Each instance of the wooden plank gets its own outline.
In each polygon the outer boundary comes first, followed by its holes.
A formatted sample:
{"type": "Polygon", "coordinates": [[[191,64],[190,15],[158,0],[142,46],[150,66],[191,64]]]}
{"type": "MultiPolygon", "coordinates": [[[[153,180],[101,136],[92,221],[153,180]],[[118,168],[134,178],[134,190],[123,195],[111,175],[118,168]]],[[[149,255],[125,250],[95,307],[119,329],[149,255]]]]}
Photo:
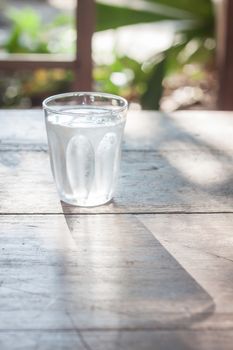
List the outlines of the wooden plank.
{"type": "Polygon", "coordinates": [[[66,217],[66,223],[63,216],[8,216],[0,216],[1,227],[0,232],[0,262],[1,266],[0,275],[1,286],[0,291],[0,332],[17,330],[26,331],[94,330],[113,329],[162,329],[167,330],[186,329],[210,316],[214,310],[212,299],[135,217],[124,215],[66,217]]]}
{"type": "Polygon", "coordinates": [[[61,207],[52,177],[47,152],[23,151],[16,152],[12,151],[1,151],[0,156],[0,213],[105,213],[137,213],[152,212],[201,212],[232,211],[233,206],[232,185],[233,168],[232,170],[233,154],[228,156],[212,152],[200,151],[139,152],[123,152],[120,178],[113,202],[107,205],[91,208],[85,208],[73,207],[65,204],[61,207]]]}
{"type": "Polygon", "coordinates": [[[74,69],[74,66],[79,68],[79,63],[77,64],[74,59],[74,58],[69,55],[59,54],[8,54],[4,55],[0,55],[0,69],[3,70],[13,71],[22,70],[33,70],[41,68],[49,69],[57,68],[70,69],[74,69]]]}
{"type": "Polygon", "coordinates": [[[222,0],[220,1],[216,1],[217,5],[217,30],[218,35],[217,38],[217,51],[218,73],[219,80],[218,99],[218,108],[222,110],[233,110],[233,101],[232,96],[233,82],[233,25],[232,21],[233,11],[233,2],[230,0],[222,0]]]}
{"type": "MultiPolygon", "coordinates": [[[[30,350],[34,349],[41,350],[49,350],[53,349],[60,350],[75,350],[73,349],[82,350],[90,350],[83,341],[82,336],[79,332],[73,330],[71,331],[58,331],[54,332],[50,331],[9,331],[0,333],[0,345],[2,350],[13,350],[17,349],[30,350]]],[[[98,346],[98,342],[95,343],[94,349],[98,346]]],[[[91,337],[91,341],[93,341],[93,337],[91,337]]]]}
{"type": "Polygon", "coordinates": [[[32,109],[30,110],[0,110],[0,149],[5,150],[16,150],[27,149],[31,150],[40,149],[47,149],[47,142],[43,110],[32,109]]]}
{"type": "MultiPolygon", "coordinates": [[[[22,118],[26,127],[18,131],[17,115],[9,121],[6,114],[2,117],[8,127],[0,129],[2,142],[0,156],[0,192],[1,214],[6,210],[7,216],[0,215],[0,265],[0,347],[5,350],[12,349],[15,342],[24,348],[50,349],[54,347],[88,349],[155,349],[193,349],[232,349],[233,310],[232,305],[233,286],[231,280],[233,265],[232,214],[188,215],[145,215],[146,211],[168,210],[207,211],[232,210],[232,193],[231,189],[232,167],[231,114],[214,115],[210,125],[211,114],[192,120],[179,113],[177,117],[164,118],[159,114],[154,123],[154,114],[146,114],[145,119],[148,123],[145,128],[141,127],[139,119],[136,128],[130,127],[123,154],[122,176],[115,202],[108,206],[92,209],[94,213],[127,213],[127,209],[144,214],[136,217],[129,215],[65,215],[66,223],[62,215],[8,215],[12,213],[62,213],[50,172],[44,139],[40,135],[44,129],[40,117],[35,117],[37,126],[26,113],[22,118]],[[160,140],[153,139],[154,131],[160,140]],[[125,196],[125,187],[130,196],[125,196]]],[[[90,210],[62,206],[65,212],[85,214],[90,210]]],[[[132,127],[136,123],[132,115],[132,127]]]]}
{"type": "Polygon", "coordinates": [[[138,331],[90,331],[78,332],[74,330],[72,331],[58,331],[54,332],[48,331],[40,331],[20,332],[14,331],[1,333],[0,338],[1,349],[8,350],[17,349],[16,344],[20,344],[21,348],[25,350],[37,349],[40,350],[50,350],[55,348],[58,350],[72,350],[76,349],[81,350],[117,350],[135,350],[139,349],[148,350],[185,350],[189,349],[208,350],[232,350],[233,333],[230,331],[207,331],[203,332],[191,331],[138,331]]]}
{"type": "Polygon", "coordinates": [[[4,151],[0,153],[0,213],[23,213],[27,212],[34,213],[45,213],[62,212],[61,207],[52,178],[47,152],[4,152],[4,151]]]}
{"type": "MultiPolygon", "coordinates": [[[[123,148],[127,150],[178,150],[195,150],[202,149],[233,152],[233,142],[232,138],[233,130],[233,112],[181,111],[170,114],[164,114],[159,112],[137,111],[129,111],[127,121],[123,148]]],[[[47,143],[46,138],[43,114],[42,110],[0,110],[0,125],[5,126],[0,128],[1,149],[9,149],[16,148],[20,149],[29,148],[34,149],[36,146],[46,148],[47,143]]]]}
{"type": "Polygon", "coordinates": [[[231,155],[227,156],[221,154],[203,151],[189,151],[133,152],[123,152],[122,161],[121,174],[115,196],[114,200],[111,204],[94,208],[80,208],[69,206],[64,204],[63,209],[65,213],[87,213],[128,212],[133,213],[142,212],[205,212],[232,211],[233,205],[232,189],[233,159],[231,155]]]}
{"type": "Polygon", "coordinates": [[[77,56],[76,61],[79,69],[74,69],[74,74],[75,78],[74,87],[75,90],[88,91],[92,91],[92,36],[95,30],[95,0],[80,0],[77,2],[76,15],[76,23],[77,39],[76,54],[77,56]]]}
{"type": "Polygon", "coordinates": [[[207,350],[232,350],[232,342],[233,334],[230,332],[195,332],[186,331],[172,332],[163,331],[159,332],[153,332],[140,331],[136,332],[120,332],[122,333],[111,332],[107,334],[95,333],[82,333],[84,338],[91,349],[101,350],[104,343],[106,349],[111,350],[116,349],[133,350],[137,349],[150,350],[186,350],[190,349],[207,350]]]}
{"type": "MultiPolygon", "coordinates": [[[[233,329],[233,307],[232,303],[233,291],[233,285],[231,277],[233,273],[233,239],[232,235],[233,225],[233,218],[232,214],[189,215],[182,214],[180,215],[145,215],[137,216],[140,220],[154,235],[157,240],[169,251],[172,256],[176,258],[189,274],[194,277],[211,296],[216,306],[215,314],[202,322],[202,326],[208,329],[214,328],[218,324],[218,328],[233,329]]],[[[199,328],[198,323],[192,328],[199,328]]]]}
{"type": "Polygon", "coordinates": [[[59,54],[2,54],[0,58],[0,69],[9,71],[22,70],[33,70],[41,68],[50,69],[57,68],[72,69],[74,74],[74,89],[78,90],[87,91],[85,90],[92,91],[92,38],[95,28],[95,4],[94,0],[78,0],[76,8],[76,29],[77,33],[76,48],[76,58],[74,59],[67,55],[59,54]]]}
{"type": "Polygon", "coordinates": [[[170,114],[157,112],[139,111],[137,112],[131,111],[128,115],[125,133],[125,147],[129,150],[177,150],[196,150],[201,149],[206,150],[215,150],[222,151],[233,150],[233,142],[231,137],[233,130],[233,112],[181,111],[175,112],[170,114]]]}
{"type": "MultiPolygon", "coordinates": [[[[164,115],[160,113],[148,112],[134,113],[130,112],[126,129],[120,181],[115,197],[115,201],[109,205],[90,209],[79,208],[64,206],[65,213],[118,213],[183,211],[196,212],[211,211],[232,211],[232,177],[233,123],[232,113],[179,112],[171,115],[164,115]]],[[[0,196],[1,201],[0,212],[19,213],[57,213],[62,212],[51,176],[48,157],[46,153],[33,152],[47,150],[46,137],[42,111],[2,111],[0,113],[0,124],[5,126],[0,129],[1,149],[0,182],[1,187],[0,196]],[[33,151],[28,153],[19,150],[33,151]],[[9,150],[18,152],[5,152],[9,150]]]]}

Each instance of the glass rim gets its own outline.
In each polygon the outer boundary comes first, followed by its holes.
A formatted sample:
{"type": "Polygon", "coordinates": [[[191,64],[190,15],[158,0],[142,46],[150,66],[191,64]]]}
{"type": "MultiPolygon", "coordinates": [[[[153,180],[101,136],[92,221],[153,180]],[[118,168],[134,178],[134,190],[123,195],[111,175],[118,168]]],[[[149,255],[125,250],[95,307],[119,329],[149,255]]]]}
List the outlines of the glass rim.
{"type": "MultiPolygon", "coordinates": [[[[106,106],[106,112],[100,113],[102,114],[106,114],[106,116],[110,112],[113,114],[121,112],[127,109],[128,107],[128,103],[126,99],[120,96],[112,94],[99,92],[83,91],[78,91],[76,92],[69,92],[50,96],[43,100],[42,105],[43,109],[51,113],[64,115],[68,115],[67,114],[67,112],[60,110],[56,110],[55,108],[48,106],[48,103],[56,99],[60,99],[64,98],[80,96],[85,95],[100,97],[104,97],[110,99],[114,99],[119,101],[123,101],[123,106],[113,106],[117,108],[111,110],[111,106],[106,106]]],[[[69,112],[68,114],[73,115],[73,114],[77,116],[80,113],[75,113],[69,112]]],[[[79,105],[82,106],[84,105],[79,105]]]]}

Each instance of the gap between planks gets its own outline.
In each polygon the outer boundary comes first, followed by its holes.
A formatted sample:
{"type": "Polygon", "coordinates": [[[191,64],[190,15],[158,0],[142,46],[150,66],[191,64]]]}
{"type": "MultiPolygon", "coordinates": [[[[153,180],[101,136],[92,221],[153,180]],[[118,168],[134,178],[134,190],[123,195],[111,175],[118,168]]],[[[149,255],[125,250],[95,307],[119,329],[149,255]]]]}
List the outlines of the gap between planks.
{"type": "Polygon", "coordinates": [[[93,216],[98,215],[102,216],[107,215],[121,215],[119,216],[126,215],[198,215],[216,215],[229,214],[233,214],[233,210],[231,211],[194,211],[191,212],[187,211],[162,211],[164,212],[157,211],[151,212],[153,211],[145,212],[130,212],[132,211],[124,212],[107,212],[87,213],[89,212],[83,213],[79,213],[53,212],[54,213],[32,212],[14,213],[0,212],[0,216],[17,216],[15,215],[24,216],[28,215],[33,216],[33,215],[38,216],[55,216],[59,215],[66,216],[93,216]]]}
{"type": "Polygon", "coordinates": [[[128,332],[132,333],[137,332],[174,332],[200,333],[211,332],[230,332],[233,330],[233,326],[226,329],[210,327],[206,327],[204,330],[197,328],[194,329],[178,327],[177,328],[153,327],[144,328],[140,327],[134,328],[126,328],[128,327],[120,328],[115,327],[109,328],[81,328],[53,328],[49,329],[45,328],[25,329],[0,329],[0,333],[10,333],[15,332],[19,333],[36,332],[36,333],[43,332],[47,333],[68,332],[66,333],[78,331],[83,332],[99,332],[97,333],[106,332],[128,332]]]}

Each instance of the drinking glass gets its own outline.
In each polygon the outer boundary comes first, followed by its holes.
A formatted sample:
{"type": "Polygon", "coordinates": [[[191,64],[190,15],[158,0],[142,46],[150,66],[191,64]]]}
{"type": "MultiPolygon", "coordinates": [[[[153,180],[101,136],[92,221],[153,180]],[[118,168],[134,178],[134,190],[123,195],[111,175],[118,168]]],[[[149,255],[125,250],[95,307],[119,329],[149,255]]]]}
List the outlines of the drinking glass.
{"type": "Polygon", "coordinates": [[[59,195],[61,200],[72,205],[85,206],[96,206],[106,203],[112,199],[113,193],[116,183],[119,167],[121,151],[121,143],[126,120],[127,102],[124,98],[110,94],[90,92],[72,92],[49,97],[43,101],[43,107],[45,114],[46,128],[49,147],[50,161],[53,175],[59,195]]]}

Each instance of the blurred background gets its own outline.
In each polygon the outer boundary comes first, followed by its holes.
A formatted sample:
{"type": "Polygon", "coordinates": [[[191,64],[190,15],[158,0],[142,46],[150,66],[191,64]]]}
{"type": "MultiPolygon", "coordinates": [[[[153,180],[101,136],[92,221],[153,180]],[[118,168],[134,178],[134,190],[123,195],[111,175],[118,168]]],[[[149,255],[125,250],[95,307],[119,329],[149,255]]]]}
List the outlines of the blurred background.
{"type": "Polygon", "coordinates": [[[172,111],[179,109],[216,109],[219,86],[216,53],[216,4],[210,0],[107,0],[97,1],[93,5],[91,0],[79,0],[83,6],[77,9],[83,13],[76,12],[77,0],[0,0],[0,108],[24,108],[40,106],[43,98],[49,95],[74,90],[74,88],[91,87],[91,89],[121,95],[130,101],[133,108],[140,109],[172,111]],[[79,84],[79,75],[84,77],[80,81],[85,79],[85,68],[87,73],[85,83],[79,84]],[[90,69],[94,80],[88,82],[90,69]],[[92,61],[87,57],[88,53],[92,56],[92,61]],[[79,63],[79,55],[83,61],[79,63]],[[32,61],[29,66],[26,61],[32,61]],[[92,48],[91,54],[88,45],[92,48]]]}

